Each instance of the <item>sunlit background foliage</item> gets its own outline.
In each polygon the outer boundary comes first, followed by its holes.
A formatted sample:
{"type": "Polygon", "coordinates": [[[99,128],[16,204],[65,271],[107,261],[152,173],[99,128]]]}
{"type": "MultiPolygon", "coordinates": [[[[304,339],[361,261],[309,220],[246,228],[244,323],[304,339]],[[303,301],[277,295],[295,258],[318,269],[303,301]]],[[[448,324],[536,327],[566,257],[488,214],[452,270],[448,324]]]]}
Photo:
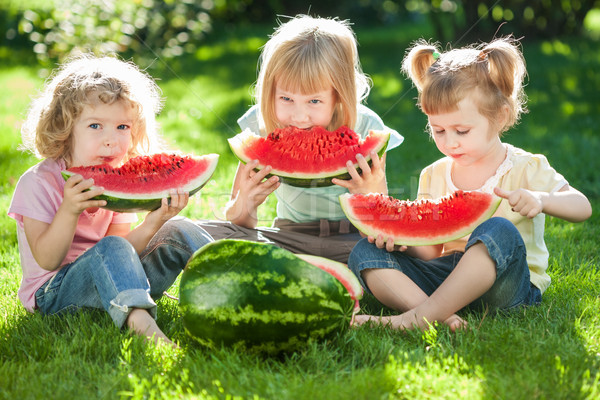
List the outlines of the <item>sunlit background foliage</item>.
{"type": "Polygon", "coordinates": [[[496,35],[514,33],[516,37],[541,38],[553,38],[565,35],[581,35],[596,39],[600,33],[600,0],[511,0],[494,2],[475,0],[411,0],[403,1],[381,0],[322,0],[314,3],[291,0],[34,0],[0,0],[0,59],[10,59],[15,50],[33,51],[39,63],[44,66],[52,65],[74,51],[115,52],[144,64],[144,60],[159,58],[170,59],[197,51],[205,36],[213,31],[215,24],[224,29],[231,25],[274,22],[274,16],[291,16],[301,13],[326,16],[338,16],[361,25],[387,25],[426,20],[432,25],[437,40],[470,42],[476,40],[489,40],[496,35]]]}

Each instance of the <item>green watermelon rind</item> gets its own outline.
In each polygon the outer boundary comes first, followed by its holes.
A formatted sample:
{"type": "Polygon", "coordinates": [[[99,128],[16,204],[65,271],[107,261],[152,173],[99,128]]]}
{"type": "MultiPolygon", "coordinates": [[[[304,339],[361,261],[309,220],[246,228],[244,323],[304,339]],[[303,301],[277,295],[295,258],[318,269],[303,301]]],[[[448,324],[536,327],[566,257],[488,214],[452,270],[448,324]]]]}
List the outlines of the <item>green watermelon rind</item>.
{"type": "Polygon", "coordinates": [[[322,269],[336,277],[346,288],[353,299],[359,300],[363,297],[363,290],[359,281],[346,264],[323,257],[307,254],[296,254],[296,256],[322,269]],[[319,266],[323,264],[323,267],[319,266]]]}
{"type": "Polygon", "coordinates": [[[273,245],[233,239],[224,239],[207,244],[196,252],[187,264],[180,281],[180,307],[185,332],[201,345],[213,348],[221,346],[237,348],[250,352],[273,354],[297,350],[312,340],[320,341],[346,331],[350,324],[354,302],[347,290],[335,277],[289,252],[273,245]]]}
{"type": "MultiPolygon", "coordinates": [[[[334,171],[330,171],[319,174],[290,173],[273,170],[267,177],[278,176],[280,181],[291,186],[306,188],[326,187],[334,185],[331,179],[350,180],[352,177],[345,166],[334,171]]],[[[245,157],[242,151],[245,141],[254,136],[259,137],[248,128],[241,133],[227,140],[231,149],[238,160],[245,164],[252,160],[248,157],[245,157]]],[[[385,152],[392,133],[388,131],[382,130],[371,130],[369,134],[373,136],[380,136],[381,142],[374,149],[380,158],[385,152]]],[[[368,153],[365,157],[370,167],[373,164],[371,158],[368,153]]],[[[358,162],[353,163],[359,174],[362,172],[358,166],[358,162]]],[[[260,171],[266,165],[260,165],[253,170],[260,171]]]]}
{"type": "Polygon", "coordinates": [[[343,263],[323,257],[307,254],[296,254],[296,256],[324,270],[332,275],[342,283],[352,298],[355,302],[355,306],[353,312],[354,315],[360,311],[360,307],[359,300],[362,299],[364,292],[362,286],[357,278],[347,265],[343,263]]]}
{"type": "MultiPolygon", "coordinates": [[[[127,212],[132,213],[139,212],[152,211],[160,208],[163,198],[170,200],[170,194],[169,190],[162,190],[154,193],[140,194],[129,194],[115,191],[105,190],[103,194],[94,197],[93,200],[104,200],[108,203],[102,208],[117,212],[127,212]]],[[[202,189],[211,178],[217,166],[219,156],[216,154],[209,154],[204,156],[211,161],[210,166],[204,173],[180,189],[189,193],[190,197],[202,189]]],[[[74,173],[64,169],[61,173],[66,182],[74,173]]]]}
{"type": "MultiPolygon", "coordinates": [[[[394,245],[419,246],[442,244],[459,239],[473,232],[473,230],[483,222],[492,217],[500,205],[502,198],[490,193],[491,200],[489,205],[475,221],[464,227],[460,228],[449,234],[434,236],[435,232],[429,237],[402,236],[399,234],[394,234],[394,245]]],[[[339,196],[339,200],[343,211],[349,220],[358,230],[364,234],[376,238],[380,233],[383,237],[383,240],[387,242],[391,235],[388,233],[377,230],[373,227],[361,221],[352,211],[349,200],[353,194],[347,193],[339,196]]]]}

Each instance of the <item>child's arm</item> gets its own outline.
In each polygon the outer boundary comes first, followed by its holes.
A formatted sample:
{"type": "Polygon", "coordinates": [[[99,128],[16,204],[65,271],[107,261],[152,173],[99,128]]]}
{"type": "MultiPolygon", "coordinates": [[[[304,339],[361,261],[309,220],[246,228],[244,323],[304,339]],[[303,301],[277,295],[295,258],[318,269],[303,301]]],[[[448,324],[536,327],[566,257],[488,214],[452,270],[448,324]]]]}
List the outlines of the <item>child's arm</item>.
{"type": "Polygon", "coordinates": [[[348,189],[350,193],[356,194],[377,193],[387,194],[387,185],[385,171],[385,167],[386,153],[380,159],[376,152],[370,154],[372,162],[371,167],[364,157],[359,154],[356,158],[361,172],[360,176],[351,159],[347,163],[347,165],[351,179],[349,180],[332,179],[333,183],[348,189]]]}
{"type": "MultiPolygon", "coordinates": [[[[160,208],[147,214],[142,223],[124,236],[133,246],[139,255],[144,250],[155,233],[162,227],[164,223],[181,212],[187,206],[189,198],[189,193],[173,190],[170,195],[170,204],[168,198],[163,198],[160,208]]],[[[113,224],[109,230],[113,234],[120,235],[118,231],[129,224],[113,224]]]]}
{"type": "Polygon", "coordinates": [[[531,191],[526,189],[518,189],[514,191],[509,191],[496,187],[494,190],[495,194],[507,200],[514,211],[531,219],[542,212],[546,214],[566,220],[570,222],[580,222],[589,218],[592,213],[591,205],[587,197],[577,190],[567,185],[566,185],[556,192],[552,193],[531,191]]]}
{"type": "Polygon", "coordinates": [[[226,213],[227,220],[237,225],[249,228],[255,228],[258,222],[257,217],[257,207],[264,202],[269,194],[279,187],[280,184],[278,176],[272,176],[265,180],[266,176],[270,173],[272,167],[268,166],[257,172],[253,169],[258,165],[258,161],[254,160],[246,164],[240,163],[236,172],[232,189],[231,199],[227,206],[226,213]]]}
{"type": "Polygon", "coordinates": [[[89,190],[93,184],[93,179],[84,180],[81,175],[73,175],[65,182],[63,200],[50,224],[23,216],[24,229],[27,240],[35,260],[41,268],[50,271],[56,270],[62,263],[72,243],[80,214],[87,208],[105,206],[107,201],[91,199],[103,192],[103,188],[96,188],[89,190]]]}

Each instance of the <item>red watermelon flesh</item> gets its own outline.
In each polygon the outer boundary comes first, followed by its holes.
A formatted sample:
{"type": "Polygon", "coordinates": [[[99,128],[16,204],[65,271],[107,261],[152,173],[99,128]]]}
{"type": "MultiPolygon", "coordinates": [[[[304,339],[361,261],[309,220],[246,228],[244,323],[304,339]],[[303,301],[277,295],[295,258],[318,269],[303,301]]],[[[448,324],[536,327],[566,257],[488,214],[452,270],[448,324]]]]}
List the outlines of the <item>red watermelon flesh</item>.
{"type": "Polygon", "coordinates": [[[450,195],[434,200],[421,200],[415,201],[401,200],[380,194],[355,195],[347,194],[340,196],[341,206],[350,221],[364,234],[375,237],[381,234],[386,242],[390,237],[397,245],[427,245],[445,243],[460,238],[469,234],[480,224],[491,217],[499,206],[501,198],[491,194],[478,191],[471,191],[467,192],[459,190],[450,195]]]}
{"type": "Polygon", "coordinates": [[[104,193],[97,199],[104,199],[108,203],[105,208],[117,211],[137,211],[152,210],[160,207],[161,198],[168,198],[171,190],[178,189],[193,194],[202,188],[212,175],[218,162],[218,154],[210,154],[201,156],[161,153],[157,154],[132,158],[120,167],[114,168],[107,164],[82,167],[72,167],[62,173],[65,179],[74,174],[80,174],[86,179],[93,178],[95,186],[100,186],[104,188],[104,193]]]}
{"type": "MultiPolygon", "coordinates": [[[[371,131],[367,137],[363,139],[355,132],[344,125],[333,132],[318,126],[305,130],[291,126],[283,129],[278,129],[263,138],[247,129],[229,140],[230,147],[237,157],[244,163],[254,160],[259,160],[258,170],[270,165],[272,169],[271,174],[283,177],[282,182],[297,186],[321,186],[332,185],[330,178],[348,173],[346,164],[350,159],[357,167],[356,156],[360,154],[370,161],[370,153],[374,151],[379,154],[384,152],[391,133],[384,131],[371,131]],[[315,180],[328,178],[319,183],[315,184],[315,180]]],[[[346,176],[340,179],[350,179],[346,176]]]]}
{"type": "Polygon", "coordinates": [[[322,257],[305,254],[297,254],[298,257],[323,270],[334,276],[346,289],[355,303],[354,314],[360,310],[359,301],[363,295],[363,289],[356,277],[345,264],[322,257]]]}

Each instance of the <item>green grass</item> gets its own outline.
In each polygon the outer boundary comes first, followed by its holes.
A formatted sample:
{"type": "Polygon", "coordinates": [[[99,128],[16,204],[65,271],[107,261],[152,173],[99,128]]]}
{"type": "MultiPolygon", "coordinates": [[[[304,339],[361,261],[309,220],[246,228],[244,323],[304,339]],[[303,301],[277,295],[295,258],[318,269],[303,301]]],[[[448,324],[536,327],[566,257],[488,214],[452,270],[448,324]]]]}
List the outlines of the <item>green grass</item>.
{"type": "MultiPolygon", "coordinates": [[[[549,272],[553,280],[540,306],[497,315],[465,313],[471,329],[454,335],[441,325],[424,332],[397,333],[384,329],[358,328],[325,343],[311,343],[301,352],[277,358],[264,358],[223,349],[210,352],[194,344],[184,333],[176,302],[166,298],[160,300],[158,323],[168,335],[181,343],[181,351],[158,349],[114,327],[106,313],[85,310],[74,315],[44,317],[26,312],[16,298],[21,277],[14,222],[5,215],[0,216],[0,398],[13,399],[65,398],[106,399],[120,398],[151,399],[178,398],[215,399],[233,398],[304,399],[450,398],[471,399],[591,399],[600,397],[600,276],[597,247],[600,223],[596,212],[590,220],[578,225],[548,217],[546,239],[551,254],[549,272]]],[[[167,66],[158,61],[148,70],[157,77],[167,99],[160,121],[171,146],[195,153],[219,152],[222,159],[213,179],[185,212],[192,218],[216,218],[228,197],[236,163],[225,140],[237,132],[236,120],[250,104],[249,85],[255,80],[258,49],[271,29],[259,27],[225,34],[204,46],[194,57],[183,58],[167,66]]],[[[598,160],[600,113],[597,91],[600,86],[600,43],[576,38],[552,42],[523,42],[530,80],[527,89],[530,113],[504,139],[528,150],[546,154],[552,165],[590,198],[595,211],[600,205],[600,164],[598,160]]],[[[405,136],[406,142],[388,156],[389,191],[399,197],[414,198],[419,170],[441,156],[424,132],[425,118],[414,105],[415,91],[398,71],[408,42],[428,32],[421,27],[407,26],[403,30],[386,28],[357,30],[363,67],[376,84],[367,104],[405,136]]],[[[6,211],[17,179],[36,159],[17,150],[19,139],[18,125],[30,100],[43,83],[33,66],[0,67],[0,190],[0,206],[6,211]]],[[[273,199],[261,208],[260,220],[267,225],[275,214],[273,199]]],[[[370,312],[387,312],[370,296],[362,304],[370,312]]],[[[177,296],[177,283],[170,291],[177,296]]]]}

